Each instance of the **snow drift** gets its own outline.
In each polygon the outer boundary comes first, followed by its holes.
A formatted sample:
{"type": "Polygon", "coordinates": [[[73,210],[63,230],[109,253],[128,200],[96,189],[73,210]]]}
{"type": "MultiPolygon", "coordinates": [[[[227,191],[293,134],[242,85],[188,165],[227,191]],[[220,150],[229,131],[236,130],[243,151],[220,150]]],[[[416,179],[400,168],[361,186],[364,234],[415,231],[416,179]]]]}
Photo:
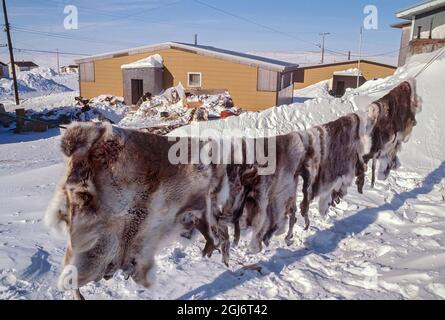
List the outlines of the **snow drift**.
{"type": "MultiPolygon", "coordinates": [[[[59,83],[54,80],[57,75],[53,69],[49,68],[38,68],[28,71],[20,72],[17,74],[17,78],[19,93],[23,94],[36,92],[37,93],[56,93],[72,91],[69,87],[59,83]]],[[[7,96],[14,94],[13,80],[11,79],[2,78],[0,81],[0,96],[7,96]]]]}
{"type": "Polygon", "coordinates": [[[229,132],[242,127],[244,135],[253,137],[258,136],[281,134],[285,134],[295,130],[304,130],[316,125],[328,122],[348,113],[363,110],[372,102],[381,98],[400,83],[415,76],[431,62],[437,56],[439,57],[417,77],[417,92],[423,102],[422,112],[417,116],[418,125],[414,128],[411,140],[404,146],[400,157],[402,164],[406,169],[416,171],[425,174],[437,168],[445,159],[445,149],[443,145],[443,138],[445,134],[445,127],[441,123],[441,119],[445,119],[445,109],[442,104],[445,99],[445,92],[443,88],[445,81],[445,50],[438,52],[413,56],[404,67],[398,69],[394,75],[383,79],[368,81],[358,89],[348,90],[343,98],[335,98],[326,93],[327,81],[323,81],[316,85],[297,91],[296,94],[302,96],[317,96],[317,98],[307,100],[302,103],[295,103],[288,105],[276,106],[261,112],[246,112],[237,117],[233,117],[217,121],[196,123],[175,130],[169,135],[188,135],[208,129],[229,132]]]}

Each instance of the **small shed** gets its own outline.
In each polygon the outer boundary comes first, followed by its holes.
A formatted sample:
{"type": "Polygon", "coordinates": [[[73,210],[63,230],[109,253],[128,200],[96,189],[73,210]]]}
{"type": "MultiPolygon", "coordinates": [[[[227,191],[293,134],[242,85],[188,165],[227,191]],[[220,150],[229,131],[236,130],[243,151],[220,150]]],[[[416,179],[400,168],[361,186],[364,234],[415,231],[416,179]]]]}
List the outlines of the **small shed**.
{"type": "Polygon", "coordinates": [[[159,53],[146,58],[127,64],[121,65],[122,72],[124,101],[128,104],[135,105],[144,94],[158,95],[163,89],[163,59],[159,53]]]}
{"type": "MultiPolygon", "coordinates": [[[[294,89],[301,89],[327,79],[331,79],[335,73],[339,72],[338,76],[343,76],[343,79],[338,81],[345,81],[345,89],[348,88],[347,84],[350,83],[352,84],[353,80],[345,77],[351,78],[351,75],[340,74],[342,72],[360,68],[361,76],[364,78],[360,81],[372,80],[378,78],[384,78],[393,75],[397,67],[369,60],[362,59],[360,62],[357,60],[349,60],[340,62],[321,64],[308,65],[300,67],[294,74],[294,89]]],[[[356,87],[356,81],[353,87],[356,87]]]]}
{"type": "Polygon", "coordinates": [[[78,73],[79,71],[79,66],[77,65],[66,65],[68,66],[63,66],[60,68],[60,72],[65,73],[78,73]]]}
{"type": "MultiPolygon", "coordinates": [[[[38,65],[31,61],[15,61],[15,68],[17,73],[24,71],[28,71],[39,67],[38,65]]],[[[12,70],[10,65],[10,73],[12,73],[12,70]]]]}
{"type": "Polygon", "coordinates": [[[345,93],[347,88],[356,88],[360,86],[366,82],[366,80],[360,70],[356,69],[349,69],[351,70],[340,71],[334,72],[332,86],[332,90],[337,97],[342,97],[345,93]]]}

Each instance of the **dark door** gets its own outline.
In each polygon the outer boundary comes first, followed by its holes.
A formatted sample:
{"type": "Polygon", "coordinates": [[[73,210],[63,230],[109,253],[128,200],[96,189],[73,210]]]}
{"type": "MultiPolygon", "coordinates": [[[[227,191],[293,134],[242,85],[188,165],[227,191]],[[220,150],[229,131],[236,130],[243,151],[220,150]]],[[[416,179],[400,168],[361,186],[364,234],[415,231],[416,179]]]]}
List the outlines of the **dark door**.
{"type": "Polygon", "coordinates": [[[131,82],[131,88],[132,100],[132,104],[136,104],[143,95],[143,80],[136,79],[132,79],[131,82]]]}
{"type": "Polygon", "coordinates": [[[344,95],[345,91],[345,82],[343,81],[338,81],[337,84],[337,90],[336,94],[338,97],[342,97],[344,95]]]}

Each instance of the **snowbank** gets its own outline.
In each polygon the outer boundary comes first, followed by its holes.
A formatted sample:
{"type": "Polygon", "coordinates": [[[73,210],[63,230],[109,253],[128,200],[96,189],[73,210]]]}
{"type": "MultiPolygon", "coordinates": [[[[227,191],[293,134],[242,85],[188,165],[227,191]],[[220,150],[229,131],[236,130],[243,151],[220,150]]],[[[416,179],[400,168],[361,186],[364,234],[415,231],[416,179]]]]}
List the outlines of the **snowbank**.
{"type": "MultiPolygon", "coordinates": [[[[333,120],[348,113],[366,109],[369,104],[383,96],[400,83],[414,76],[436,56],[437,52],[412,57],[404,67],[398,69],[394,75],[386,78],[368,81],[358,89],[348,90],[343,98],[335,98],[326,93],[328,80],[301,90],[297,90],[297,94],[301,96],[316,96],[317,98],[298,103],[273,107],[261,112],[246,112],[237,117],[233,117],[217,121],[199,123],[186,126],[173,131],[170,135],[189,135],[208,129],[223,131],[227,134],[236,133],[234,129],[242,129],[242,134],[249,136],[260,136],[276,134],[285,134],[295,130],[301,130],[333,120]]],[[[417,77],[417,92],[423,101],[422,112],[417,116],[418,124],[414,130],[410,141],[404,145],[400,157],[402,164],[406,169],[416,171],[423,174],[429,173],[440,165],[445,159],[445,149],[443,145],[443,138],[445,134],[445,127],[441,123],[445,117],[445,109],[443,105],[445,98],[445,90],[443,89],[445,81],[445,50],[443,55],[417,77]]]]}
{"type": "Polygon", "coordinates": [[[362,76],[362,72],[357,68],[353,68],[345,70],[342,71],[338,71],[334,72],[334,75],[351,76],[358,76],[358,75],[362,76]]]}
{"type": "MultiPolygon", "coordinates": [[[[54,79],[57,75],[55,71],[49,68],[37,68],[32,70],[18,73],[17,78],[19,93],[23,94],[32,93],[36,93],[41,95],[51,93],[56,93],[72,91],[73,90],[63,84],[56,82],[54,79]]],[[[12,79],[1,78],[0,81],[0,96],[10,96],[14,94],[14,90],[13,83],[12,79]]]]}
{"type": "Polygon", "coordinates": [[[106,95],[101,95],[101,96],[91,99],[88,104],[93,110],[95,112],[99,114],[104,118],[110,121],[115,124],[119,123],[125,116],[129,113],[130,109],[127,105],[125,105],[123,101],[123,97],[118,97],[106,95]]]}
{"type": "Polygon", "coordinates": [[[74,100],[68,105],[50,108],[46,108],[28,109],[26,112],[27,117],[34,119],[53,122],[58,124],[63,123],[67,124],[73,121],[109,121],[115,124],[121,121],[126,116],[130,108],[123,103],[123,98],[105,95],[103,95],[87,101],[84,105],[74,104],[74,100]]]}
{"type": "Polygon", "coordinates": [[[330,89],[332,86],[332,78],[330,79],[321,81],[321,82],[311,85],[305,88],[294,90],[294,95],[293,103],[301,103],[311,99],[325,99],[329,100],[334,98],[329,93],[330,89]]]}
{"type": "Polygon", "coordinates": [[[157,54],[145,58],[129,64],[125,64],[121,66],[121,69],[126,69],[145,68],[162,68],[163,66],[163,59],[161,55],[157,54]]]}

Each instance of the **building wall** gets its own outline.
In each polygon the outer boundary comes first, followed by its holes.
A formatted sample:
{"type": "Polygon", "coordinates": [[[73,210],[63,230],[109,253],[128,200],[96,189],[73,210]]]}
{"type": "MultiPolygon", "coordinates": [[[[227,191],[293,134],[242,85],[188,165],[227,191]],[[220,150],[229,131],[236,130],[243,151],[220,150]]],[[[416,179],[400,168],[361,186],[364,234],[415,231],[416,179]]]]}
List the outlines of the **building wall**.
{"type": "MultiPolygon", "coordinates": [[[[336,65],[320,66],[302,69],[299,71],[294,73],[294,89],[301,89],[324,80],[329,79],[333,77],[334,72],[346,70],[358,67],[357,62],[340,64],[336,65]]],[[[387,77],[394,74],[396,68],[387,67],[387,66],[373,64],[366,62],[362,62],[360,66],[363,76],[367,80],[371,80],[377,78],[382,78],[387,77]]]]}
{"type": "Polygon", "coordinates": [[[431,39],[445,39],[445,7],[435,10],[415,17],[413,35],[413,39],[418,39],[418,28],[421,27],[421,39],[429,39],[431,34],[431,39]]]}
{"type": "Polygon", "coordinates": [[[95,77],[95,82],[80,82],[81,95],[85,97],[89,98],[103,94],[110,94],[119,96],[123,96],[123,83],[121,65],[130,63],[144,58],[157,53],[163,57],[165,66],[163,78],[163,85],[164,89],[176,85],[181,82],[187,90],[187,72],[202,72],[202,89],[227,89],[230,93],[236,105],[248,110],[261,110],[275,105],[277,92],[257,91],[257,67],[239,64],[216,58],[201,55],[181,49],[166,49],[147,53],[129,55],[99,60],[94,61],[95,77]]]}
{"type": "Polygon", "coordinates": [[[407,59],[412,56],[418,54],[426,53],[430,53],[445,47],[445,39],[415,39],[410,42],[409,48],[407,54],[407,59]]]}
{"type": "Polygon", "coordinates": [[[412,31],[411,25],[402,28],[401,43],[400,48],[398,61],[398,65],[399,67],[405,65],[409,49],[409,44],[411,36],[411,29],[412,31]]]}

